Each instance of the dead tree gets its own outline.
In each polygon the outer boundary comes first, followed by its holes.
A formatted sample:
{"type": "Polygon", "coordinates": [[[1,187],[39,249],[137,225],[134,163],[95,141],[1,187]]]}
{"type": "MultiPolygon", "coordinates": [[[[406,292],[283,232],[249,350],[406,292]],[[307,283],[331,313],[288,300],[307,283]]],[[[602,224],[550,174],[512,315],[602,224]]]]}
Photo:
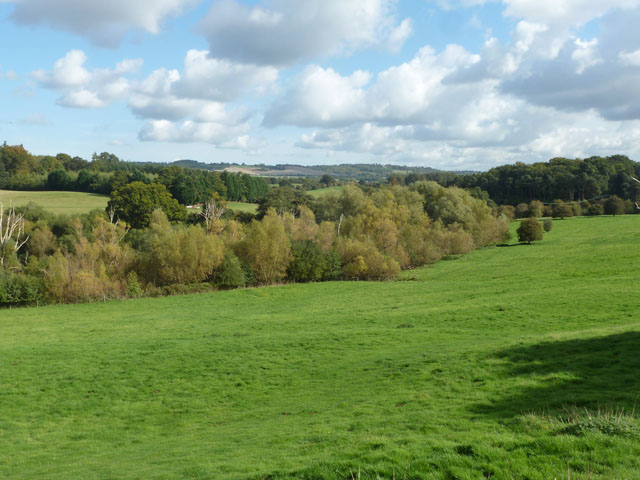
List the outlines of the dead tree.
{"type": "Polygon", "coordinates": [[[29,239],[29,235],[24,239],[24,227],[25,225],[24,214],[16,214],[14,207],[11,204],[9,208],[5,213],[3,204],[0,202],[0,268],[4,268],[6,258],[9,253],[17,253],[21,247],[25,245],[29,239]]]}
{"type": "Polygon", "coordinates": [[[200,215],[204,218],[206,226],[208,232],[212,233],[214,229],[214,226],[224,213],[227,207],[227,202],[218,195],[214,194],[204,202],[200,215]]]}

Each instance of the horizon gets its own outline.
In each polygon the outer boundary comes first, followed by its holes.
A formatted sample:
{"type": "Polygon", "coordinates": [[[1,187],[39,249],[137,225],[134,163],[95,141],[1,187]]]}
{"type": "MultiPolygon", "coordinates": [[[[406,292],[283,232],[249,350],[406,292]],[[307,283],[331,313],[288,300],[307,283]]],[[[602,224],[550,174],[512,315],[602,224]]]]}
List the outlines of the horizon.
{"type": "Polygon", "coordinates": [[[634,27],[640,17],[640,0],[613,0],[605,5],[593,0],[534,1],[530,0],[367,0],[363,2],[271,0],[143,0],[133,3],[117,0],[103,6],[74,0],[0,0],[0,40],[6,49],[0,60],[0,91],[4,107],[0,115],[0,140],[23,145],[37,156],[62,152],[89,159],[92,152],[111,152],[127,162],[170,162],[187,159],[208,163],[320,166],[346,164],[370,164],[431,168],[448,171],[485,171],[502,164],[545,162],[554,157],[581,158],[619,154],[638,159],[640,147],[640,38],[634,27]],[[20,46],[9,52],[6,46],[20,46]]]}

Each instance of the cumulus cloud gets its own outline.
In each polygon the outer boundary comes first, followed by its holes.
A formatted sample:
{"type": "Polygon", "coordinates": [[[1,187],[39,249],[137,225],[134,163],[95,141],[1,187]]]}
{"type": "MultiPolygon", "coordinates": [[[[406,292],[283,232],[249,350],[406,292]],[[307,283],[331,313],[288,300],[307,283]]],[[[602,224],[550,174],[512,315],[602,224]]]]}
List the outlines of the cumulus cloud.
{"type": "Polygon", "coordinates": [[[381,72],[373,83],[366,88],[373,77],[370,73],[359,71],[345,78],[332,70],[314,66],[308,67],[293,82],[286,94],[267,110],[264,122],[266,126],[285,124],[303,127],[316,126],[340,126],[360,122],[373,122],[391,124],[408,124],[426,121],[426,111],[436,104],[441,95],[443,79],[457,68],[463,68],[477,62],[480,58],[467,52],[461,47],[451,45],[438,55],[430,48],[424,47],[413,60],[381,72]]]}
{"type": "Polygon", "coordinates": [[[292,64],[302,59],[352,51],[388,43],[388,47],[397,50],[410,34],[411,26],[409,19],[395,26],[394,12],[396,0],[363,0],[355,1],[333,0],[264,0],[253,6],[247,6],[235,0],[216,0],[200,25],[200,30],[209,42],[211,52],[214,57],[231,59],[247,63],[267,65],[283,65],[292,64]]]}
{"type": "Polygon", "coordinates": [[[486,168],[494,162],[543,160],[549,156],[607,154],[614,151],[633,155],[640,150],[629,146],[637,143],[640,127],[640,39],[635,33],[640,14],[638,9],[610,10],[600,19],[601,35],[597,38],[582,38],[569,31],[559,35],[557,30],[545,24],[523,20],[518,22],[509,43],[504,44],[493,38],[489,38],[478,56],[458,46],[450,46],[438,54],[426,46],[410,61],[373,75],[360,72],[344,76],[329,68],[308,67],[291,82],[287,91],[266,111],[265,126],[288,125],[316,128],[310,133],[303,134],[297,144],[300,148],[363,153],[384,156],[385,161],[430,163],[453,169],[452,157],[486,168]]]}
{"type": "Polygon", "coordinates": [[[167,17],[178,15],[188,8],[196,5],[201,0],[118,0],[100,1],[74,0],[5,0],[5,3],[14,3],[15,7],[10,19],[19,24],[26,25],[44,24],[55,28],[65,30],[85,37],[97,45],[105,47],[117,47],[128,32],[132,30],[140,30],[155,34],[159,32],[162,21],[167,17]]]}
{"type": "Polygon", "coordinates": [[[153,72],[136,86],[129,98],[129,107],[136,116],[149,120],[138,135],[141,141],[176,142],[207,142],[225,148],[255,149],[255,141],[248,136],[250,128],[249,123],[252,113],[232,104],[248,95],[263,94],[275,88],[279,70],[273,67],[238,63],[210,57],[207,51],[191,50],[186,53],[183,71],[160,69],[153,72]]]}
{"type": "Polygon", "coordinates": [[[96,108],[103,107],[116,100],[124,98],[130,90],[131,82],[122,75],[134,73],[141,68],[143,61],[139,60],[126,59],[119,63],[112,69],[100,69],[88,70],[84,65],[87,59],[86,54],[80,50],[71,50],[65,56],[54,63],[53,69],[48,71],[42,70],[33,71],[30,77],[42,87],[58,91],[64,94],[56,101],[60,106],[72,108],[96,108]]]}
{"type": "Polygon", "coordinates": [[[251,142],[248,133],[248,124],[232,125],[213,122],[197,122],[189,120],[177,123],[166,120],[155,120],[146,124],[140,132],[138,138],[143,141],[189,143],[194,142],[211,143],[223,148],[237,148],[244,149],[249,147],[251,142]]]}
{"type": "Polygon", "coordinates": [[[640,6],[640,0],[609,0],[605,1],[599,0],[502,0],[506,7],[504,12],[508,15],[519,18],[523,18],[529,21],[564,28],[568,28],[583,25],[593,19],[600,17],[612,9],[630,9],[640,6]]]}

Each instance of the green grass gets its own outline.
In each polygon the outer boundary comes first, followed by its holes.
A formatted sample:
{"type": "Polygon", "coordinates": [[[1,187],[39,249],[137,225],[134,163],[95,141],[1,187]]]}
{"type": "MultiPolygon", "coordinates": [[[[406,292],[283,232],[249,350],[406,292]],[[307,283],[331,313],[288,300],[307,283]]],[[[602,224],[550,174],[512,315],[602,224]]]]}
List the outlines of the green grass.
{"type": "Polygon", "coordinates": [[[255,214],[258,208],[258,204],[251,203],[237,202],[229,202],[228,205],[229,209],[243,212],[248,213],[255,214]]]}
{"type": "Polygon", "coordinates": [[[57,479],[279,479],[283,478],[330,479],[469,479],[638,478],[640,470],[640,423],[636,406],[640,392],[640,215],[559,220],[541,243],[487,249],[404,274],[403,281],[309,284],[112,303],[0,311],[0,477],[10,479],[38,478],[57,479]]]}
{"type": "Polygon", "coordinates": [[[336,193],[338,194],[342,191],[342,187],[340,186],[334,186],[330,187],[327,187],[314,190],[310,190],[306,192],[314,198],[320,198],[332,193],[336,193]]]}
{"type": "Polygon", "coordinates": [[[20,206],[33,202],[56,214],[76,214],[87,213],[94,209],[100,209],[104,210],[110,197],[89,193],[49,191],[14,191],[0,190],[0,201],[7,207],[11,203],[15,206],[20,206]]]}

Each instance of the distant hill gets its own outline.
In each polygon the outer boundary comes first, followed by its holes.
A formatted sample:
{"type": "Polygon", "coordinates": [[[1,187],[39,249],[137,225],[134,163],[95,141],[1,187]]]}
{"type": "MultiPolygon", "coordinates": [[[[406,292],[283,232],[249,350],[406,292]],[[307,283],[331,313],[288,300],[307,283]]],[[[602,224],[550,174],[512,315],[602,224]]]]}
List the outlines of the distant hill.
{"type": "MultiPolygon", "coordinates": [[[[185,159],[171,163],[180,167],[218,171],[226,171],[266,177],[320,177],[326,174],[341,179],[351,179],[359,181],[382,181],[392,174],[433,174],[442,173],[443,171],[428,167],[414,167],[393,165],[371,164],[356,164],[322,165],[307,166],[282,164],[273,166],[263,165],[252,165],[220,163],[206,163],[185,159]]],[[[461,174],[475,173],[466,171],[454,173],[461,174]]]]}

